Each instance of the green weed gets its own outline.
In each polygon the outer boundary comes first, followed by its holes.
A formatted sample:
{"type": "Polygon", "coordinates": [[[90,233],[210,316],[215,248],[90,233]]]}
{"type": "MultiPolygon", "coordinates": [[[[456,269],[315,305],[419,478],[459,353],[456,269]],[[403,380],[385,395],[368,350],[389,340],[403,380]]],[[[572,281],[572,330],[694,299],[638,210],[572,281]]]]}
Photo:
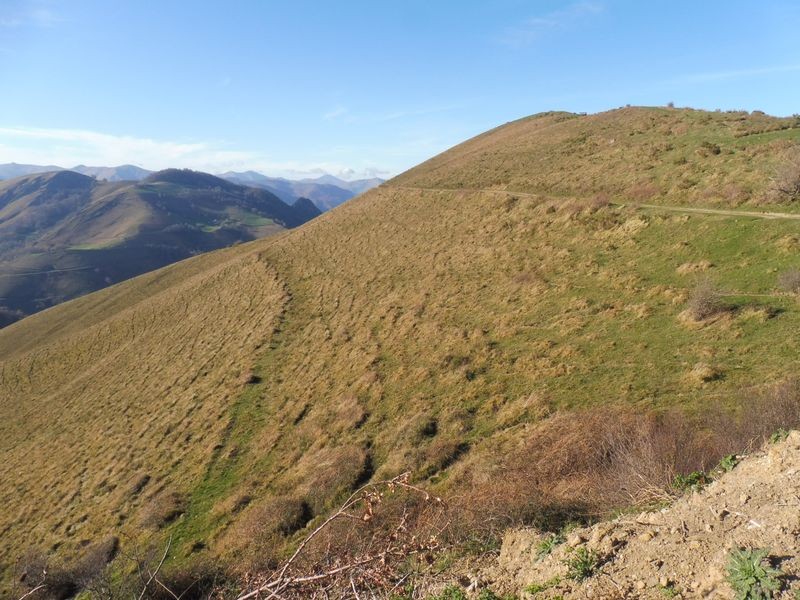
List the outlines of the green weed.
{"type": "Polygon", "coordinates": [[[580,547],[573,552],[572,556],[567,558],[564,562],[568,568],[567,577],[576,581],[582,581],[590,577],[595,574],[600,564],[600,559],[597,553],[584,547],[580,547]]]}
{"type": "Polygon", "coordinates": [[[779,579],[782,574],[781,570],[772,567],[766,560],[770,551],[765,549],[739,548],[731,551],[728,558],[727,571],[727,580],[735,592],[735,600],[767,600],[773,598],[775,593],[779,591],[781,587],[779,579]]]}

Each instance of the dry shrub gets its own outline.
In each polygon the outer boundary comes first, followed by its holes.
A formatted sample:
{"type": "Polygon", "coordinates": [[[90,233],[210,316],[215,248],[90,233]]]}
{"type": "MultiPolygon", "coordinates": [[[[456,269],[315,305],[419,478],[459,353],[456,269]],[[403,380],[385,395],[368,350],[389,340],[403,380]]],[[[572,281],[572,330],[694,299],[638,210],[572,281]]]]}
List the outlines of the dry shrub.
{"type": "Polygon", "coordinates": [[[296,497],[279,497],[270,499],[246,510],[242,516],[235,524],[227,537],[227,543],[239,554],[240,564],[245,570],[261,571],[275,567],[285,546],[287,538],[304,527],[313,517],[310,507],[304,499],[296,497]]]}
{"type": "Polygon", "coordinates": [[[724,428],[717,426],[715,430],[718,436],[734,441],[725,449],[728,454],[742,449],[731,448],[740,440],[749,440],[754,444],[762,441],[780,429],[800,429],[800,377],[791,377],[775,384],[751,389],[743,393],[735,422],[734,436],[725,432],[724,428]]]}
{"type": "Polygon", "coordinates": [[[787,152],[776,172],[771,182],[770,189],[771,193],[780,200],[795,200],[800,199],[800,147],[794,147],[787,152]]]}
{"type": "Polygon", "coordinates": [[[722,299],[722,294],[718,287],[709,279],[702,279],[697,284],[689,296],[687,308],[690,316],[696,321],[700,321],[711,317],[718,314],[724,310],[724,305],[722,299]]]}
{"type": "Polygon", "coordinates": [[[477,541],[483,544],[496,540],[507,527],[531,525],[554,530],[571,521],[586,521],[605,516],[620,508],[645,507],[670,498],[681,491],[673,487],[676,475],[712,470],[725,455],[748,452],[780,428],[790,429],[800,426],[800,379],[791,379],[781,383],[748,391],[734,408],[716,404],[704,407],[701,414],[691,416],[677,408],[662,412],[637,413],[631,408],[596,408],[552,416],[536,427],[525,444],[492,472],[467,474],[467,479],[457,484],[468,492],[450,500],[452,511],[451,542],[477,541]]]}
{"type": "Polygon", "coordinates": [[[800,269],[790,269],[778,275],[778,286],[785,291],[795,294],[800,293],[800,269]]]}
{"type": "Polygon", "coordinates": [[[410,484],[407,472],[389,481],[367,484],[355,492],[325,521],[317,524],[299,544],[294,555],[270,572],[247,576],[244,581],[245,598],[276,597],[290,599],[364,597],[388,597],[403,582],[407,582],[415,564],[430,565],[439,549],[439,538],[447,523],[444,505],[441,500],[410,484]]]}
{"type": "Polygon", "coordinates": [[[610,206],[612,201],[611,196],[607,193],[603,192],[599,192],[592,197],[589,201],[588,205],[591,212],[595,212],[603,208],[610,206]]]}
{"type": "MultiPolygon", "coordinates": [[[[148,600],[173,600],[177,597],[181,600],[207,600],[220,597],[219,592],[229,578],[227,573],[221,570],[218,565],[209,560],[203,560],[184,566],[165,569],[158,575],[159,585],[150,585],[145,596],[148,600]]],[[[141,587],[132,586],[138,593],[141,591],[141,587]]]]}
{"type": "Polygon", "coordinates": [[[18,597],[30,592],[27,597],[36,600],[64,600],[72,597],[82,590],[90,588],[101,578],[110,562],[115,558],[119,548],[119,540],[114,536],[103,541],[89,546],[80,557],[67,563],[58,561],[40,552],[30,551],[22,558],[17,567],[18,597]],[[40,588],[31,594],[36,588],[40,588]]]}
{"type": "Polygon", "coordinates": [[[369,480],[373,472],[372,459],[367,449],[359,446],[352,446],[331,447],[323,449],[318,452],[304,456],[298,463],[298,472],[308,474],[300,490],[307,498],[314,514],[321,513],[328,506],[330,501],[350,492],[369,480]]]}
{"type": "Polygon", "coordinates": [[[641,183],[633,186],[628,190],[628,197],[637,202],[641,202],[649,200],[659,194],[658,188],[652,183],[641,183]]]}
{"type": "Polygon", "coordinates": [[[140,525],[146,528],[158,529],[172,522],[180,516],[185,511],[185,498],[180,494],[176,492],[164,491],[152,498],[143,508],[140,514],[139,519],[140,525]]]}
{"type": "Polygon", "coordinates": [[[445,469],[456,461],[469,447],[463,442],[457,439],[438,436],[434,439],[422,453],[422,457],[421,477],[426,478],[445,469]]]}

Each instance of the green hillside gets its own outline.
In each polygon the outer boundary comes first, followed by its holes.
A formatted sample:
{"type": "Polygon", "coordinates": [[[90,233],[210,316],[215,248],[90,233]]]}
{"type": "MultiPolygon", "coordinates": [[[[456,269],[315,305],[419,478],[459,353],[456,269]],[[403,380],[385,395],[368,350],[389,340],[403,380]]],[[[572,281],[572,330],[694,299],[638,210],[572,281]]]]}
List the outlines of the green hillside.
{"type": "MultiPolygon", "coordinates": [[[[800,122],[761,115],[631,107],[595,115],[548,113],[513,122],[466,142],[295,230],[182,262],[37,314],[0,331],[0,563],[9,586],[20,557],[33,548],[68,561],[114,535],[128,548],[146,540],[172,541],[169,565],[185,565],[206,559],[241,572],[280,556],[357,485],[411,471],[413,480],[454,500],[486,486],[496,468],[538,439],[549,419],[563,418],[582,433],[584,409],[641,414],[676,406],[685,415],[703,414],[709,406],[741,407],[743,392],[796,374],[800,304],[778,280],[799,266],[800,224],[793,199],[776,191],[773,181],[800,143],[800,122]],[[691,314],[699,281],[718,290],[708,314],[691,314]]],[[[581,499],[574,479],[547,481],[565,502],[581,499]]]]}

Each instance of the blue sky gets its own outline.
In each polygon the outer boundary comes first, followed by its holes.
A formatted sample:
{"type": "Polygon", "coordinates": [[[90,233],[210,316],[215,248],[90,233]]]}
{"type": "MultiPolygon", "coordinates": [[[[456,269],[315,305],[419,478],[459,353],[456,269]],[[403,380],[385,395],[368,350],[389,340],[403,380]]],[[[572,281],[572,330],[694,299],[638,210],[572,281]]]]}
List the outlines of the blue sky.
{"type": "Polygon", "coordinates": [[[396,174],[463,140],[509,120],[549,109],[595,112],[629,104],[690,106],[711,109],[757,109],[781,116],[800,112],[800,3],[794,1],[700,1],[588,0],[584,1],[462,0],[328,1],[0,0],[0,161],[59,165],[132,163],[153,169],[175,166],[214,171],[255,169],[273,175],[297,176],[325,171],[352,177],[396,174]]]}

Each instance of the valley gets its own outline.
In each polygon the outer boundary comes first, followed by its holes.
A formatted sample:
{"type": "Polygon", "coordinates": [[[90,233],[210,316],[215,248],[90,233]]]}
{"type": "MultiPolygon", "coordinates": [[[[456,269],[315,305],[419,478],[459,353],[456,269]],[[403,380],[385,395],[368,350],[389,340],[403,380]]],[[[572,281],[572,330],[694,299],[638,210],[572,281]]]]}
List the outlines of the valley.
{"type": "Polygon", "coordinates": [[[319,212],[310,201],[301,199],[290,206],[268,192],[236,185],[209,175],[195,172],[169,170],[153,174],[139,182],[99,182],[87,176],[69,171],[30,175],[0,183],[0,327],[23,316],[194,255],[284,231],[317,216],[319,212]]]}

